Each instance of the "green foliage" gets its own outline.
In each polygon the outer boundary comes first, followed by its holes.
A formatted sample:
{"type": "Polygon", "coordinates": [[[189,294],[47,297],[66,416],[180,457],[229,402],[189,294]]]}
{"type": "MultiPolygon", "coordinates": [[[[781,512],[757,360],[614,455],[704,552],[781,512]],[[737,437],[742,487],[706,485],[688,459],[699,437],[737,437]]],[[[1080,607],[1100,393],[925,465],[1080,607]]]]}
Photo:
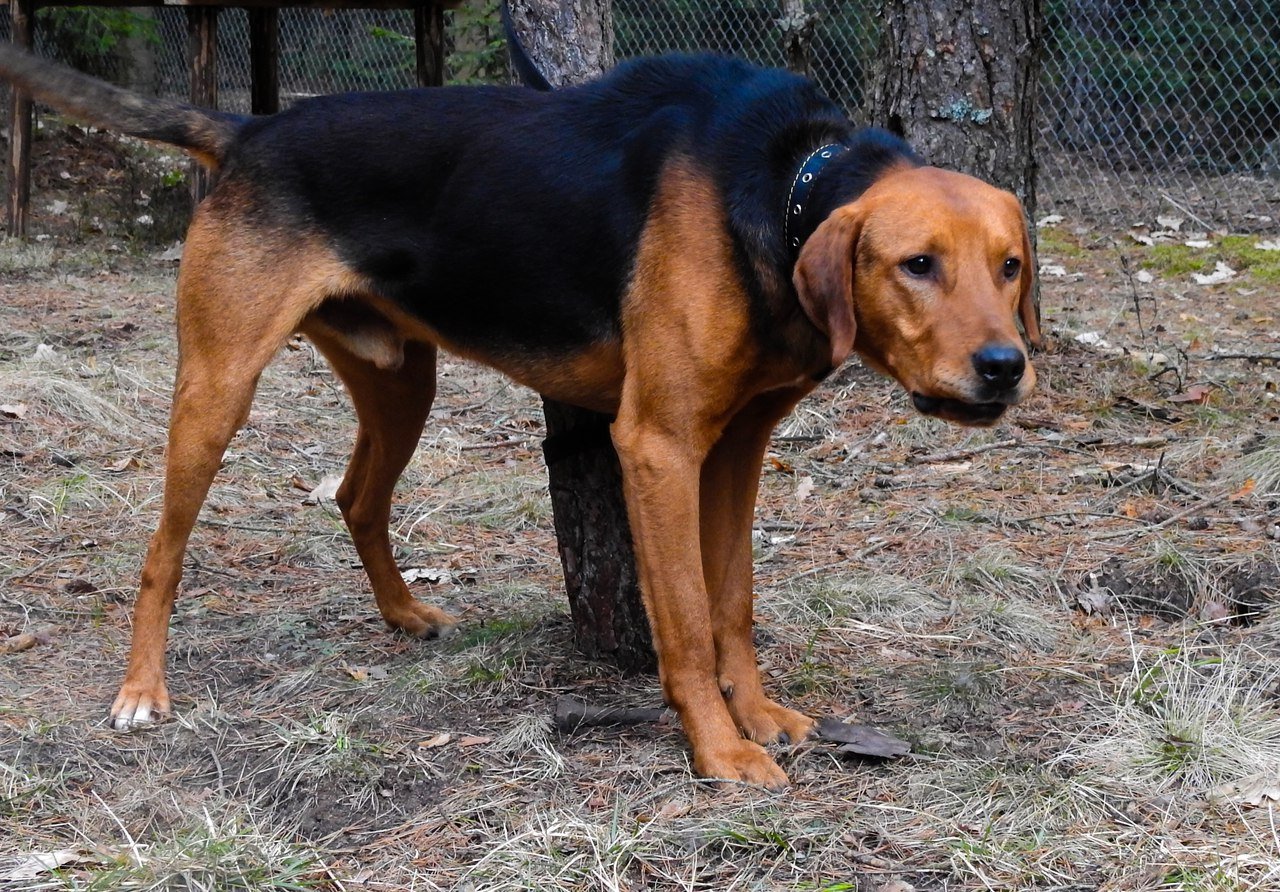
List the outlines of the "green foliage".
{"type": "Polygon", "coordinates": [[[127,59],[119,52],[124,41],[138,38],[154,44],[159,44],[159,34],[153,17],[132,10],[97,7],[48,7],[36,11],[37,32],[58,58],[79,69],[105,78],[118,80],[127,73],[127,59]]]}
{"type": "Polygon", "coordinates": [[[500,0],[468,0],[457,8],[446,12],[446,33],[450,43],[447,59],[448,71],[446,77],[449,84],[470,84],[503,83],[510,80],[505,39],[499,16],[500,0]]]}
{"type": "Polygon", "coordinates": [[[1090,121],[1107,139],[1146,142],[1165,152],[1194,158],[1203,165],[1228,169],[1256,165],[1280,132],[1280,79],[1277,75],[1276,48],[1280,35],[1280,3],[1270,0],[1224,4],[1179,0],[1148,2],[1081,3],[1077,0],[1050,0],[1046,10],[1048,70],[1062,73],[1057,88],[1063,96],[1073,93],[1088,96],[1088,115],[1109,117],[1110,121],[1090,121]]]}
{"type": "Polygon", "coordinates": [[[362,37],[351,40],[346,52],[330,55],[329,76],[341,90],[383,90],[401,88],[406,74],[413,75],[417,70],[414,38],[391,27],[368,25],[362,37]]]}

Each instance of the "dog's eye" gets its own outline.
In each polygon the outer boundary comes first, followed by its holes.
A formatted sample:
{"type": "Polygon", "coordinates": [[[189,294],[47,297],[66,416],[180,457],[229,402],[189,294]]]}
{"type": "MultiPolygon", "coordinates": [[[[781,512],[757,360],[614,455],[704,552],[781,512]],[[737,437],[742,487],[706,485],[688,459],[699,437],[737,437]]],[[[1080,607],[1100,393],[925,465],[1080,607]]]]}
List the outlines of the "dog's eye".
{"type": "Polygon", "coordinates": [[[1021,270],[1022,262],[1017,258],[1010,258],[1005,260],[1003,267],[1003,274],[1007,280],[1011,280],[1017,277],[1021,270]]]}
{"type": "Polygon", "coordinates": [[[913,276],[920,277],[927,276],[933,271],[934,265],[934,261],[932,257],[928,255],[917,255],[906,260],[902,265],[905,270],[913,276]]]}

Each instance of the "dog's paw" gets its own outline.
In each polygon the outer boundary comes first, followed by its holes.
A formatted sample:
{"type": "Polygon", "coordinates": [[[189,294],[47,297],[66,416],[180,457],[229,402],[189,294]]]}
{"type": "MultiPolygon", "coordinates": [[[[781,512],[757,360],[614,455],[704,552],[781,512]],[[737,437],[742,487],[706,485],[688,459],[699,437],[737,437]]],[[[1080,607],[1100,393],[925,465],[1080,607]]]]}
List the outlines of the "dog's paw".
{"type": "Polygon", "coordinates": [[[744,702],[735,698],[729,700],[727,704],[738,726],[747,738],[761,745],[774,743],[797,744],[809,737],[816,727],[816,722],[808,716],[780,705],[762,696],[751,701],[744,702]]]}
{"type": "Polygon", "coordinates": [[[773,792],[787,788],[790,782],[785,773],[760,745],[747,740],[739,739],[728,746],[720,747],[710,753],[695,753],[694,768],[700,776],[709,780],[724,780],[761,786],[773,792]]]}
{"type": "Polygon", "coordinates": [[[170,701],[166,686],[163,680],[158,683],[144,684],[125,681],[110,711],[111,728],[121,731],[128,731],[137,727],[151,724],[168,715],[170,711],[170,701]]]}
{"type": "Polygon", "coordinates": [[[413,599],[404,609],[383,617],[389,626],[416,637],[427,639],[450,637],[457,629],[458,621],[445,611],[417,600],[413,599]]]}

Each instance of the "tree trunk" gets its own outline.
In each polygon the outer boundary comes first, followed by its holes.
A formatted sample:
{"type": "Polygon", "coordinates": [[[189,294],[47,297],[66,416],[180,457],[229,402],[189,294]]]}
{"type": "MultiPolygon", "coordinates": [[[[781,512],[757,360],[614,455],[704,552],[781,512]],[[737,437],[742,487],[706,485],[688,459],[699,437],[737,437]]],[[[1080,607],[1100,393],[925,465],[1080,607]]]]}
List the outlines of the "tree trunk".
{"type": "MultiPolygon", "coordinates": [[[[543,399],[548,435],[544,445],[555,526],[578,647],[588,656],[610,660],[625,671],[653,671],[656,664],[648,622],[641,599],[622,488],[620,466],[609,436],[610,417],[543,399]]],[[[512,0],[510,8],[513,27],[534,65],[553,86],[563,86],[599,75],[613,66],[611,0],[512,0]]]]}
{"type": "Polygon", "coordinates": [[[808,77],[812,75],[811,64],[811,49],[818,16],[807,11],[805,7],[805,0],[782,0],[783,15],[779,22],[783,35],[784,49],[788,69],[795,73],[808,77]]]}
{"type": "Polygon", "coordinates": [[[1033,151],[1036,134],[1037,87],[1042,45],[1043,0],[883,0],[884,25],[877,61],[872,71],[868,92],[868,120],[905,137],[928,162],[969,173],[1016,193],[1034,220],[1036,173],[1033,151]]]}

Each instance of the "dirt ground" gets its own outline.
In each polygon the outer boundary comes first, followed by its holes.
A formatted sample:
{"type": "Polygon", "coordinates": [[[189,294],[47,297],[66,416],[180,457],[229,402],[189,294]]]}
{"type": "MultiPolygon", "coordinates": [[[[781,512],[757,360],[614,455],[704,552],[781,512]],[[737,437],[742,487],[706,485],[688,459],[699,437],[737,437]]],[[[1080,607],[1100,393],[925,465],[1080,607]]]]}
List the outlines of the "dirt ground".
{"type": "Polygon", "coordinates": [[[913,415],[903,394],[851,361],[779,428],[769,455],[757,515],[758,647],[773,693],[815,716],[851,717],[909,739],[913,753],[890,763],[855,759],[818,744],[777,753],[795,784],[786,794],[712,786],[693,778],[679,728],[657,724],[556,733],[549,718],[563,695],[598,705],[659,706],[656,678],[622,676],[575,653],[549,515],[537,397],[475,366],[446,361],[428,431],[399,489],[392,534],[415,593],[464,619],[459,636],[423,643],[385,630],[333,501],[308,494],[342,472],[355,429],[342,387],[307,343],[293,342],[265,374],[249,423],[233,443],[193,538],[168,652],[175,716],[152,728],[118,734],[104,721],[127,653],[132,596],[161,495],[164,432],[175,357],[172,298],[183,187],[174,160],[102,134],[47,127],[39,145],[33,242],[0,245],[0,889],[382,889],[1227,890],[1280,889],[1280,567],[1280,225],[1245,235],[1197,231],[1194,219],[1134,220],[1135,229],[1108,229],[1065,212],[1039,228],[1047,347],[1035,396],[992,431],[960,430],[913,415]]]}

